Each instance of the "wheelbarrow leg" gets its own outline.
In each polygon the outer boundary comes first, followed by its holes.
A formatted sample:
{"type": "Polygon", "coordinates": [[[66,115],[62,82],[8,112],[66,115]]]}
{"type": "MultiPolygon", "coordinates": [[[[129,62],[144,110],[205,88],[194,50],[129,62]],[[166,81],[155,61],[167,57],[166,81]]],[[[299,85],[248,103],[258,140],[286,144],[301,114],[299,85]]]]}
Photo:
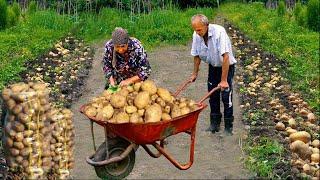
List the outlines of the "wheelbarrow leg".
{"type": "Polygon", "coordinates": [[[96,148],[95,139],[93,127],[93,121],[90,121],[91,132],[93,143],[94,151],[98,150],[96,148]]]}
{"type": "MultiPolygon", "coordinates": [[[[162,154],[162,153],[158,151],[158,152],[159,153],[155,154],[151,151],[147,145],[141,145],[150,156],[154,158],[159,158],[162,154]]],[[[164,147],[164,140],[161,140],[160,143],[160,145],[163,149],[164,147]]]]}
{"type": "Polygon", "coordinates": [[[162,154],[174,165],[179,169],[181,170],[185,170],[189,169],[192,165],[194,160],[194,147],[195,139],[196,127],[195,125],[192,129],[191,127],[191,131],[190,138],[191,136],[190,153],[190,157],[189,162],[183,165],[178,162],[162,147],[157,143],[156,142],[152,144],[158,151],[162,154]]]}

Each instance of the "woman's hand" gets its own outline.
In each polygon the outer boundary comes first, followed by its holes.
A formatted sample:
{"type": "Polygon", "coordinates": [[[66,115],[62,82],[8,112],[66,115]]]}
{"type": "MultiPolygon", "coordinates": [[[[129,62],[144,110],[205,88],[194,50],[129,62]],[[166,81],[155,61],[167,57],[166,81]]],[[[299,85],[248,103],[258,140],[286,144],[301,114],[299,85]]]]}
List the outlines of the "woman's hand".
{"type": "Polygon", "coordinates": [[[125,80],[121,81],[119,85],[120,87],[125,86],[127,86],[135,83],[140,81],[140,79],[137,75],[135,76],[134,76],[125,80]]]}
{"type": "Polygon", "coordinates": [[[133,82],[129,79],[131,78],[124,80],[120,82],[119,86],[121,87],[131,85],[129,84],[133,84],[133,82]]]}
{"type": "Polygon", "coordinates": [[[111,86],[115,86],[115,81],[112,75],[109,79],[110,84],[111,86]]]}

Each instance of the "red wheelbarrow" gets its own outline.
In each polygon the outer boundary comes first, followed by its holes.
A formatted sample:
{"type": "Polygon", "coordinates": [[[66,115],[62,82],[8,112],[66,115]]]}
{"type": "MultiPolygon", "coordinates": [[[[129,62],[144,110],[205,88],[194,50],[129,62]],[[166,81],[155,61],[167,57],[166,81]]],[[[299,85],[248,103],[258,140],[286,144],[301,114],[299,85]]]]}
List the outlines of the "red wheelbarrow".
{"type": "MultiPolygon", "coordinates": [[[[196,126],[199,114],[207,105],[203,103],[212,93],[221,87],[216,87],[208,93],[197,103],[198,109],[185,115],[174,118],[169,121],[164,121],[153,123],[135,124],[131,123],[115,124],[102,121],[93,117],[89,117],[91,124],[91,131],[95,153],[86,158],[87,163],[94,166],[97,176],[103,179],[122,179],[129,175],[133,168],[135,161],[135,151],[141,145],[149,155],[154,158],[157,158],[163,155],[176,167],[181,170],[186,170],[190,168],[193,163],[194,157],[194,149],[196,126]],[[185,164],[181,164],[174,159],[164,148],[164,139],[170,136],[176,134],[184,132],[190,135],[191,139],[190,146],[190,157],[189,162],[185,164]],[[105,135],[105,142],[101,144],[97,150],[96,148],[93,127],[94,122],[104,127],[105,135]],[[153,153],[147,145],[151,145],[159,152],[153,153]]],[[[182,84],[174,94],[174,96],[178,96],[186,87],[186,86],[192,82],[187,81],[182,84]]],[[[83,113],[86,104],[79,109],[83,113]]]]}

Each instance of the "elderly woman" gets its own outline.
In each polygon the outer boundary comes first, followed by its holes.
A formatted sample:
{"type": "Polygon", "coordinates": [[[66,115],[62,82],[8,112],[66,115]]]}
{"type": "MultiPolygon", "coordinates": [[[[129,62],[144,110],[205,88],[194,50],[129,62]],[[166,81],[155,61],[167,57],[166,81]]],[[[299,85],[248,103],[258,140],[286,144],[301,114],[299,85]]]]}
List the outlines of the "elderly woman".
{"type": "Polygon", "coordinates": [[[107,42],[105,46],[105,52],[103,60],[103,69],[107,80],[106,87],[118,85],[123,86],[129,85],[147,79],[151,72],[151,68],[149,63],[147,59],[147,55],[140,41],[132,37],[129,37],[127,30],[117,27],[112,34],[112,39],[107,42]]]}

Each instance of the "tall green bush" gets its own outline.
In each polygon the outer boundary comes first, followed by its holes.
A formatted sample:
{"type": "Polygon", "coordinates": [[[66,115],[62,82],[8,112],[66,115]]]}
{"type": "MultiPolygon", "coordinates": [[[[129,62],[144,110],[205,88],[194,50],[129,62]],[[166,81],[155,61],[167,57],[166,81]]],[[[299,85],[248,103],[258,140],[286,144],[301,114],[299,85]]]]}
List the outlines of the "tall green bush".
{"type": "Polygon", "coordinates": [[[302,26],[307,27],[307,10],[306,8],[302,8],[298,15],[297,14],[296,20],[298,24],[298,25],[302,26]]]}
{"type": "Polygon", "coordinates": [[[279,6],[278,4],[277,12],[278,16],[284,16],[286,12],[286,9],[284,1],[279,1],[279,6]]]}
{"type": "Polygon", "coordinates": [[[296,19],[299,15],[302,9],[302,6],[300,2],[297,2],[294,9],[294,15],[296,19]]]}
{"type": "Polygon", "coordinates": [[[7,19],[7,4],[5,0],[0,0],[0,30],[5,28],[6,27],[7,19]]]}
{"type": "Polygon", "coordinates": [[[9,7],[7,11],[7,26],[10,27],[16,25],[18,20],[18,17],[15,13],[12,7],[9,7]]]}
{"type": "Polygon", "coordinates": [[[307,19],[308,27],[313,30],[318,31],[320,31],[320,24],[319,26],[320,21],[319,12],[320,14],[319,7],[319,0],[311,0],[308,2],[307,11],[307,19]]]}
{"type": "Polygon", "coordinates": [[[34,14],[37,10],[37,5],[35,1],[31,1],[28,7],[27,13],[30,14],[34,14]]]}
{"type": "Polygon", "coordinates": [[[12,5],[12,9],[18,18],[20,16],[21,12],[21,10],[19,4],[16,2],[15,1],[12,5]]]}

